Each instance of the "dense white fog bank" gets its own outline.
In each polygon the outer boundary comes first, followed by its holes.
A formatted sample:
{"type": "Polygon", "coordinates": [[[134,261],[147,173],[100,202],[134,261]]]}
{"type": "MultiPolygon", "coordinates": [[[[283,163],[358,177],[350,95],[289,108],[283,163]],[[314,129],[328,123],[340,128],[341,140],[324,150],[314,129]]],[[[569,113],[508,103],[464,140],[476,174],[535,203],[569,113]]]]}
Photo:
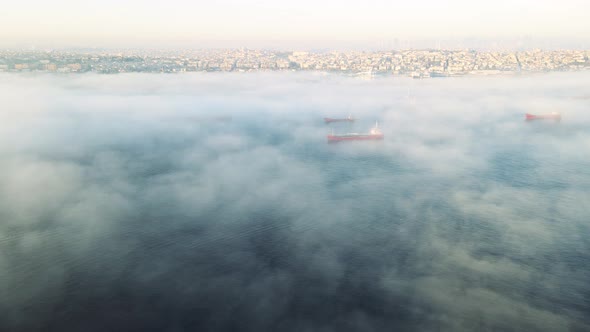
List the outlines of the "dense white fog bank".
{"type": "Polygon", "coordinates": [[[526,76],[451,78],[423,80],[390,77],[370,80],[320,73],[183,74],[179,75],[128,74],[124,75],[0,75],[0,312],[0,329],[9,331],[200,330],[375,331],[408,330],[581,331],[589,329],[590,293],[590,207],[590,118],[588,92],[590,73],[543,74],[526,76]],[[335,132],[367,131],[377,120],[385,135],[384,141],[327,144],[325,135],[331,130],[321,117],[344,117],[350,114],[358,119],[354,124],[333,124],[335,132]],[[524,113],[548,113],[554,111],[562,112],[562,121],[524,122],[524,113]]]}

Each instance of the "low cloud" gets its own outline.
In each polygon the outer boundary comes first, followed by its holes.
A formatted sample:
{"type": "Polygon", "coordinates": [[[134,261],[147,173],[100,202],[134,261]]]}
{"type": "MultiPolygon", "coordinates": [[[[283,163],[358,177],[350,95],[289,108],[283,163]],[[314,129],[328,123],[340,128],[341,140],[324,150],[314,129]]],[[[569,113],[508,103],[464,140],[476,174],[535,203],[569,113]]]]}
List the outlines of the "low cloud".
{"type": "Polygon", "coordinates": [[[583,95],[588,73],[546,74],[534,76],[416,80],[397,78],[362,80],[343,76],[303,73],[193,74],[187,75],[0,75],[0,312],[0,330],[33,330],[86,331],[159,329],[164,331],[231,330],[343,331],[422,330],[426,331],[521,330],[588,330],[588,245],[586,224],[590,211],[583,203],[590,198],[590,159],[582,153],[590,141],[587,101],[575,97],[583,95]],[[383,142],[326,144],[323,116],[345,116],[350,114],[359,119],[355,124],[336,124],[335,131],[365,131],[378,120],[386,136],[383,142]],[[544,113],[561,110],[561,123],[525,123],[523,113],[544,113]]]}

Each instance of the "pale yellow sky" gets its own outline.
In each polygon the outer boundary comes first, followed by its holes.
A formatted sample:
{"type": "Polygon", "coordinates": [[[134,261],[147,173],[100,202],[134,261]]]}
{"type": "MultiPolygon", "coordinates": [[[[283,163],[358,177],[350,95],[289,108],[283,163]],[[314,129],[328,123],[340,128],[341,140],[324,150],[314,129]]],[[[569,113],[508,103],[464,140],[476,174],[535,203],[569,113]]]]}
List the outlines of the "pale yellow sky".
{"type": "Polygon", "coordinates": [[[488,39],[520,38],[524,36],[553,41],[565,40],[588,45],[590,40],[590,0],[512,0],[480,1],[454,0],[446,1],[424,0],[402,1],[367,0],[363,1],[321,1],[317,0],[283,1],[242,1],[232,0],[202,1],[172,0],[167,1],[135,0],[74,1],[70,0],[25,0],[2,5],[3,14],[0,23],[0,47],[36,45],[69,46],[142,46],[146,47],[219,44],[231,47],[278,42],[285,45],[303,43],[320,45],[324,42],[341,43],[398,39],[459,39],[469,37],[488,39]]]}

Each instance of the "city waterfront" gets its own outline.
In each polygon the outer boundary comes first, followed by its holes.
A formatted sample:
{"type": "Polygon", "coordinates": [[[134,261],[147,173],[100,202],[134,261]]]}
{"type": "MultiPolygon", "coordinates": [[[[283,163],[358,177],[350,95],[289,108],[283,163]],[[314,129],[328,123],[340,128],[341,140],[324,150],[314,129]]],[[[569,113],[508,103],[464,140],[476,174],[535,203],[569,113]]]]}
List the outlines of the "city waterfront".
{"type": "Polygon", "coordinates": [[[351,74],[408,76],[418,78],[476,75],[487,75],[566,71],[578,71],[590,69],[589,50],[532,50],[510,51],[442,50],[435,49],[417,50],[398,50],[365,52],[355,51],[343,52],[333,51],[329,52],[285,51],[239,49],[219,49],[217,50],[92,50],[0,51],[0,72],[56,72],[63,73],[94,72],[107,74],[133,72],[172,73],[203,71],[211,72],[294,71],[312,71],[337,72],[351,74]]]}

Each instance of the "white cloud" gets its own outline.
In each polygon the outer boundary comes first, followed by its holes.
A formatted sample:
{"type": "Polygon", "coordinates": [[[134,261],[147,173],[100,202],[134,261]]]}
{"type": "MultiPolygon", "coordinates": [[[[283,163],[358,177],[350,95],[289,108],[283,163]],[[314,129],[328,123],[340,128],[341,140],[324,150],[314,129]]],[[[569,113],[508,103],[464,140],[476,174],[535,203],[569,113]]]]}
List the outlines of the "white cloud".
{"type": "Polygon", "coordinates": [[[581,153],[589,140],[584,100],[570,98],[582,94],[587,74],[567,74],[526,77],[415,81],[392,78],[364,81],[337,75],[263,74],[161,75],[0,76],[0,197],[0,308],[10,318],[1,327],[26,330],[47,324],[61,330],[96,319],[79,312],[90,300],[103,315],[97,327],[110,321],[138,329],[150,324],[210,329],[227,329],[232,317],[255,329],[380,329],[392,325],[430,330],[519,329],[550,330],[588,326],[582,314],[586,267],[572,268],[572,260],[585,258],[583,234],[590,181],[587,158],[581,153]],[[364,130],[379,119],[386,136],[383,142],[328,145],[322,117],[351,113],[360,120],[350,130],[364,130]],[[523,112],[552,110],[557,104],[565,109],[562,123],[524,123],[523,112]],[[115,288],[122,291],[128,304],[154,314],[121,312],[115,288]],[[182,321],[171,323],[158,315],[159,305],[169,308],[182,321]],[[405,99],[409,85],[416,101],[412,106],[405,99]],[[217,318],[190,310],[210,310],[217,318]],[[38,314],[27,320],[27,306],[38,314]]]}

